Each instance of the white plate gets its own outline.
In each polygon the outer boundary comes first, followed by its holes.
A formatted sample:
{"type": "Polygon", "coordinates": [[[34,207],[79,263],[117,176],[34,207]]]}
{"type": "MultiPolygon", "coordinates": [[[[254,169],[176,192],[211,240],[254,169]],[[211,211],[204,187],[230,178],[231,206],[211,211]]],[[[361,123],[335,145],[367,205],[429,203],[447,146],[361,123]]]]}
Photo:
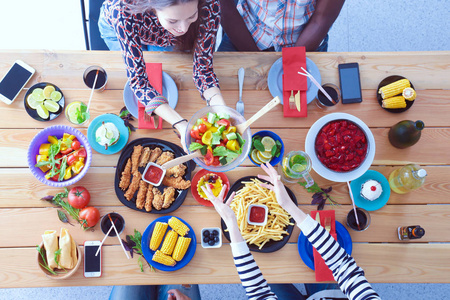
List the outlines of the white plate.
{"type": "Polygon", "coordinates": [[[351,181],[363,175],[370,167],[374,159],[376,146],[375,145],[375,141],[372,133],[368,126],[360,119],[350,114],[344,113],[331,113],[319,119],[310,127],[305,140],[305,152],[310,156],[312,164],[312,168],[322,177],[331,181],[340,182],[344,182],[351,181]],[[315,149],[315,144],[316,136],[325,124],[335,120],[341,120],[344,119],[349,120],[357,124],[362,129],[366,136],[368,144],[368,148],[365,160],[363,162],[358,168],[348,172],[336,172],[329,169],[324,166],[317,157],[315,149]]]}
{"type": "MultiPolygon", "coordinates": [[[[169,102],[169,104],[174,110],[176,106],[178,101],[178,92],[176,84],[172,78],[167,73],[163,71],[162,73],[163,95],[169,102]]],[[[133,117],[138,118],[138,100],[134,94],[129,84],[129,81],[127,81],[124,87],[123,97],[125,105],[133,117]]]]}
{"type": "MultiPolygon", "coordinates": [[[[283,73],[282,62],[282,57],[280,57],[271,67],[268,74],[268,85],[270,93],[274,97],[278,96],[281,100],[281,104],[283,104],[283,97],[282,93],[283,87],[282,77],[283,73]]],[[[319,84],[321,84],[321,77],[319,69],[313,61],[306,56],[306,61],[307,71],[316,79],[319,84]]],[[[317,94],[318,90],[317,86],[313,84],[309,78],[307,78],[307,104],[311,103],[315,98],[317,94]]]]}

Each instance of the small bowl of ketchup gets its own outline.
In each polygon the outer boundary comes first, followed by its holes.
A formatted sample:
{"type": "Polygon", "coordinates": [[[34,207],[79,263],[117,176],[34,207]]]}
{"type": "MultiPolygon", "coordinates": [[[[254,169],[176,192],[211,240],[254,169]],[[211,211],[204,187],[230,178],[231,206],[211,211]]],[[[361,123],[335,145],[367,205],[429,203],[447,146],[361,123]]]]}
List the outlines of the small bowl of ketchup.
{"type": "Polygon", "coordinates": [[[263,226],[266,225],[268,216],[268,208],[266,205],[252,204],[249,207],[247,217],[247,223],[251,225],[263,226]]]}
{"type": "Polygon", "coordinates": [[[164,177],[166,170],[164,169],[160,166],[155,163],[151,162],[149,162],[146,167],[143,173],[142,180],[154,186],[159,186],[161,183],[164,177]]]}

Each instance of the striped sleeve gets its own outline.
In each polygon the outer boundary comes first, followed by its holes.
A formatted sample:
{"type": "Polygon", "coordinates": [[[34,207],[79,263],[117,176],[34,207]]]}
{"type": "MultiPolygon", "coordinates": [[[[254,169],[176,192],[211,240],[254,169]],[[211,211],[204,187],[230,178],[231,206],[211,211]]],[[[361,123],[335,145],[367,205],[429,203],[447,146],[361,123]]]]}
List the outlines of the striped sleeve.
{"type": "Polygon", "coordinates": [[[259,269],[245,241],[237,243],[231,243],[231,246],[235,264],[244,289],[249,300],[274,299],[278,299],[277,297],[271,290],[259,269]]]}
{"type": "Polygon", "coordinates": [[[356,265],[355,260],[349,255],[345,251],[331,235],[321,226],[309,216],[300,224],[297,224],[303,233],[321,255],[327,265],[331,270],[335,279],[338,283],[341,289],[350,300],[371,299],[381,299],[377,293],[372,288],[365,278],[363,269],[356,265]]]}

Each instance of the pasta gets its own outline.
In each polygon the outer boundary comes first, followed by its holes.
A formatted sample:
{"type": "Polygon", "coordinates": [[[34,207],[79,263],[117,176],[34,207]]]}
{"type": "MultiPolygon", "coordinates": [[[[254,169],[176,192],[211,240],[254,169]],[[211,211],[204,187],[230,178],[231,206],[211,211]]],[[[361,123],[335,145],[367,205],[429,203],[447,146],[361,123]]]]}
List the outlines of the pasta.
{"type": "Polygon", "coordinates": [[[288,225],[294,225],[290,221],[290,215],[280,206],[276,200],[275,193],[269,189],[259,186],[262,182],[255,178],[248,182],[244,182],[244,187],[237,191],[230,206],[232,208],[236,215],[241,234],[248,244],[253,244],[257,246],[261,249],[268,241],[279,241],[283,239],[284,235],[290,234],[285,230],[288,225]],[[263,226],[251,225],[247,223],[246,218],[248,211],[249,204],[263,204],[267,206],[269,210],[267,225],[263,226]]]}

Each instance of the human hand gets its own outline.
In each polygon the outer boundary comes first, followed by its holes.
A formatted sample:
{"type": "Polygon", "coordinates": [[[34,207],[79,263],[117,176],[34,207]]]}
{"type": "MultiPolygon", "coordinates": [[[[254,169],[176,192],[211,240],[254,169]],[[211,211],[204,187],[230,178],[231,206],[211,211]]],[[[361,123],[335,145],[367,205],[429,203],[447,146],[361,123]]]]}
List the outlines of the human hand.
{"type": "Polygon", "coordinates": [[[168,296],[167,300],[190,300],[192,299],[181,292],[177,289],[172,289],[168,291],[168,296]]]}
{"type": "Polygon", "coordinates": [[[258,178],[263,179],[271,183],[272,184],[268,184],[262,183],[261,186],[269,189],[275,192],[277,202],[287,211],[290,212],[295,205],[295,204],[290,197],[284,185],[281,181],[281,177],[270,163],[265,164],[261,164],[261,168],[268,174],[268,176],[264,175],[258,175],[258,178]]]}
{"type": "Polygon", "coordinates": [[[211,202],[218,213],[224,221],[229,228],[231,224],[237,224],[236,216],[234,212],[231,208],[230,205],[234,197],[235,193],[233,192],[224,204],[223,200],[225,192],[227,188],[227,184],[224,184],[221,191],[217,197],[215,197],[209,185],[202,186],[202,190],[203,190],[205,194],[211,202]]]}

